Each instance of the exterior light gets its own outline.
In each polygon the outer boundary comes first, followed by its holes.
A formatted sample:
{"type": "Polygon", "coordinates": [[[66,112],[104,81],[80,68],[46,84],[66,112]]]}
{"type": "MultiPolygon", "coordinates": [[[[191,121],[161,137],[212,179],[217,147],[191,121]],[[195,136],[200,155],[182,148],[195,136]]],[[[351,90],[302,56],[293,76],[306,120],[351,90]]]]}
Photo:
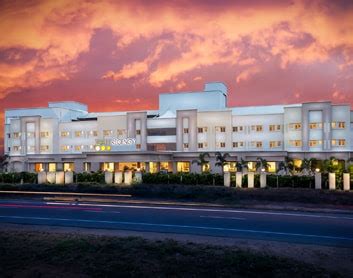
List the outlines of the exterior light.
{"type": "Polygon", "coordinates": [[[106,146],[106,150],[109,151],[111,150],[111,146],[106,146]]]}
{"type": "Polygon", "coordinates": [[[265,172],[265,168],[262,168],[261,171],[264,172],[265,172]]]}
{"type": "Polygon", "coordinates": [[[139,168],[136,169],[138,173],[139,172],[142,170],[139,168]]]}
{"type": "Polygon", "coordinates": [[[97,145],[95,148],[96,151],[100,151],[101,147],[100,149],[100,146],[97,145]]]}
{"type": "Polygon", "coordinates": [[[106,146],[105,148],[105,146],[101,146],[101,150],[104,151],[105,151],[106,146]]]}
{"type": "Polygon", "coordinates": [[[40,172],[43,172],[45,170],[42,168],[40,168],[40,172]]]}
{"type": "Polygon", "coordinates": [[[315,172],[319,173],[321,171],[319,170],[321,169],[317,168],[316,167],[315,172]]]}
{"type": "Polygon", "coordinates": [[[71,168],[68,168],[67,171],[70,172],[71,170],[71,168]]]}

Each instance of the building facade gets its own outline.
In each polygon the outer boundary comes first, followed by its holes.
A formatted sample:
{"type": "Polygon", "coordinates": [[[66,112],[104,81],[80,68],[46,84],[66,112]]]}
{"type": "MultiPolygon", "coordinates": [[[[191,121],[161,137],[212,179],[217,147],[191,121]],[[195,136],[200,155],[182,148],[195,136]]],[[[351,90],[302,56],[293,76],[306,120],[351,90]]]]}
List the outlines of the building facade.
{"type": "Polygon", "coordinates": [[[89,171],[114,171],[128,169],[139,169],[151,172],[165,171],[174,172],[201,172],[200,166],[192,162],[202,153],[206,152],[210,154],[210,168],[212,172],[221,172],[220,167],[216,167],[215,152],[230,153],[228,170],[234,170],[236,161],[244,160],[249,162],[250,171],[258,157],[266,159],[270,164],[270,171],[276,171],[279,162],[284,160],[287,156],[299,161],[305,158],[326,159],[333,156],[338,159],[347,160],[353,157],[353,112],[348,105],[337,105],[330,102],[314,102],[290,105],[257,106],[251,107],[227,107],[227,87],[222,83],[206,83],[203,92],[168,93],[159,95],[159,109],[146,111],[110,112],[95,113],[89,112],[86,105],[76,102],[51,102],[46,108],[10,109],[5,110],[5,152],[9,157],[8,171],[74,171],[78,172],[89,171]]]}

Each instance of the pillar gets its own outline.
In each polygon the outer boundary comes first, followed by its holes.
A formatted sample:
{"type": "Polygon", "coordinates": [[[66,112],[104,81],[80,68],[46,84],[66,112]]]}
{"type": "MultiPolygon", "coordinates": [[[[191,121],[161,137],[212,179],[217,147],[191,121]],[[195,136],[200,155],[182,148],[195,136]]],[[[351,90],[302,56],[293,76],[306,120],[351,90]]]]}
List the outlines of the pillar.
{"type": "Polygon", "coordinates": [[[46,178],[48,183],[53,184],[55,184],[56,180],[56,172],[47,172],[47,176],[46,178]]]}
{"type": "Polygon", "coordinates": [[[265,172],[261,172],[260,175],[260,186],[261,188],[265,188],[267,185],[267,174],[265,172]]]}
{"type": "Polygon", "coordinates": [[[254,172],[248,172],[248,188],[254,188],[254,172]]]}
{"type": "Polygon", "coordinates": [[[320,172],[315,172],[315,189],[322,189],[322,176],[320,172]]]}
{"type": "Polygon", "coordinates": [[[113,173],[109,171],[106,171],[104,172],[105,176],[105,183],[108,184],[112,184],[113,182],[113,173]]]}
{"type": "Polygon", "coordinates": [[[42,184],[46,183],[47,179],[47,175],[46,172],[42,171],[40,172],[38,172],[38,184],[42,184]]]}
{"type": "Polygon", "coordinates": [[[151,162],[146,162],[145,165],[145,171],[146,173],[150,173],[150,167],[149,163],[151,162]]]}
{"type": "Polygon", "coordinates": [[[350,189],[350,174],[348,173],[343,173],[343,188],[345,191],[349,191],[350,189]]]}
{"type": "Polygon", "coordinates": [[[138,183],[142,183],[142,173],[138,171],[139,172],[135,172],[135,182],[138,183]]]}
{"type": "Polygon", "coordinates": [[[72,171],[69,171],[65,172],[65,178],[64,176],[65,180],[65,184],[72,184],[73,182],[73,173],[72,171]]]}
{"type": "Polygon", "coordinates": [[[56,178],[55,183],[58,184],[64,184],[64,172],[62,171],[57,171],[56,174],[56,178]]]}
{"type": "Polygon", "coordinates": [[[124,173],[124,184],[127,185],[131,185],[132,181],[132,171],[127,171],[125,172],[124,173]]]}
{"type": "Polygon", "coordinates": [[[229,187],[230,187],[230,172],[226,171],[228,172],[224,172],[224,186],[229,187]]]}
{"type": "Polygon", "coordinates": [[[242,186],[242,178],[243,176],[241,172],[236,172],[236,187],[241,188],[242,186]]]}
{"type": "Polygon", "coordinates": [[[331,190],[335,190],[336,188],[336,174],[334,173],[329,173],[329,189],[331,190]]]}
{"type": "Polygon", "coordinates": [[[123,182],[123,172],[120,171],[116,171],[114,174],[114,183],[117,184],[122,184],[123,182]]]}

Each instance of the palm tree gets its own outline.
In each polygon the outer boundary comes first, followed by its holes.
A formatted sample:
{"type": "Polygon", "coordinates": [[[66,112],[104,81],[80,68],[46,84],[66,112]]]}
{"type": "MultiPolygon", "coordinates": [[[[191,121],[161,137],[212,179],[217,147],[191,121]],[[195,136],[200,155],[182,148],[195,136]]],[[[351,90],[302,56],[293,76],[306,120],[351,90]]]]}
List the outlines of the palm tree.
{"type": "MultiPolygon", "coordinates": [[[[195,163],[200,166],[201,170],[202,173],[203,168],[208,166],[209,161],[205,159],[207,158],[205,157],[210,157],[209,153],[206,152],[204,153],[199,154],[199,158],[197,160],[193,160],[192,163],[192,164],[196,164],[195,163]]],[[[205,170],[208,171],[209,171],[209,167],[208,169],[205,170]]]]}
{"type": "Polygon", "coordinates": [[[241,157],[241,160],[236,162],[237,171],[240,172],[244,171],[243,170],[243,169],[247,169],[248,167],[248,162],[244,160],[241,157]]]}
{"type": "Polygon", "coordinates": [[[266,161],[268,160],[258,157],[257,156],[257,160],[255,166],[257,171],[258,170],[261,169],[259,170],[265,169],[265,171],[268,171],[268,169],[270,166],[270,164],[266,161]]]}
{"type": "Polygon", "coordinates": [[[9,162],[9,160],[8,162],[9,157],[8,155],[4,155],[0,157],[0,171],[2,171],[6,170],[7,166],[9,162]]]}
{"type": "Polygon", "coordinates": [[[302,160],[301,169],[300,169],[302,174],[305,175],[312,175],[313,173],[314,162],[317,160],[314,158],[306,159],[306,158],[302,160]]]}
{"type": "Polygon", "coordinates": [[[287,175],[291,175],[294,169],[294,163],[292,159],[287,156],[284,161],[280,162],[279,167],[279,171],[277,172],[283,172],[287,175]]]}
{"type": "Polygon", "coordinates": [[[225,159],[230,156],[229,153],[225,153],[223,154],[220,152],[216,152],[216,157],[217,163],[216,161],[215,166],[217,166],[221,167],[222,171],[222,174],[224,174],[224,166],[228,164],[227,160],[225,159]]]}
{"type": "Polygon", "coordinates": [[[323,167],[322,171],[325,173],[330,173],[335,171],[337,167],[337,159],[335,157],[331,156],[329,159],[325,159],[323,162],[322,169],[323,167]]]}

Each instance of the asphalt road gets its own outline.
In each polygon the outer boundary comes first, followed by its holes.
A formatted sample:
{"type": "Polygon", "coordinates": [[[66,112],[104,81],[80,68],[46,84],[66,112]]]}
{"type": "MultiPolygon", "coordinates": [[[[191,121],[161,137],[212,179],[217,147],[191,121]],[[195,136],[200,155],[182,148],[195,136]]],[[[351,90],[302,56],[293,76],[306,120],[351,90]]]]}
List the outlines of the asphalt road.
{"type": "Polygon", "coordinates": [[[210,236],[229,238],[234,238],[281,241],[293,243],[303,243],[319,245],[348,247],[353,248],[353,214],[341,213],[321,213],[249,210],[245,209],[231,209],[212,207],[152,205],[118,204],[50,202],[27,200],[2,200],[0,202],[0,223],[7,223],[86,228],[124,230],[210,236]]]}

